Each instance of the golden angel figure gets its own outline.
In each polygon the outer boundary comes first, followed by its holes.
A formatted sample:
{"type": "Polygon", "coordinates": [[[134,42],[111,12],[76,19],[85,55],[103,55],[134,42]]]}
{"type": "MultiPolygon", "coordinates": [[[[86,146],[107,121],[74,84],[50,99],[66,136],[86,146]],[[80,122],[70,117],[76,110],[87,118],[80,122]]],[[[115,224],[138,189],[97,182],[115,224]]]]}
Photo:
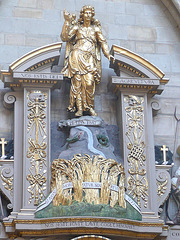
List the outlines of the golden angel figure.
{"type": "Polygon", "coordinates": [[[65,20],[62,31],[61,36],[62,41],[67,42],[66,49],[64,67],[61,72],[67,77],[71,79],[70,97],[70,101],[68,109],[71,112],[75,112],[77,107],[77,111],[74,116],[82,116],[84,111],[89,111],[90,115],[95,116],[97,115],[94,109],[94,105],[95,83],[99,83],[101,79],[101,64],[100,47],[105,55],[110,61],[111,57],[114,61],[114,57],[110,55],[108,46],[106,40],[101,31],[101,26],[99,21],[94,18],[95,12],[94,7],[90,6],[84,6],[80,12],[80,18],[76,23],[75,18],[75,14],[71,15],[64,9],[64,16],[65,20]]]}

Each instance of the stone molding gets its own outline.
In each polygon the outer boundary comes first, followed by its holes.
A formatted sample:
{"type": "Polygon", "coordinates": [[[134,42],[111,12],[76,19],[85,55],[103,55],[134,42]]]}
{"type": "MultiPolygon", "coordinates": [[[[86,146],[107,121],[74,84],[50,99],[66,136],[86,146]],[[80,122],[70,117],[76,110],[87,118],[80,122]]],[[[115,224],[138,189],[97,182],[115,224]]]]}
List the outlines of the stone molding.
{"type": "Polygon", "coordinates": [[[180,27],[180,4],[179,0],[161,0],[161,1],[166,7],[169,12],[173,18],[179,29],[180,27]]]}
{"type": "Polygon", "coordinates": [[[163,222],[141,222],[137,221],[125,220],[119,219],[121,220],[111,218],[111,219],[104,218],[86,217],[73,217],[67,218],[63,218],[45,219],[34,219],[30,220],[24,219],[15,219],[11,222],[4,221],[4,225],[7,233],[10,236],[16,228],[16,233],[21,235],[23,237],[32,236],[30,237],[43,236],[49,236],[53,234],[55,236],[61,234],[69,234],[69,231],[74,234],[79,234],[79,233],[83,234],[92,233],[97,234],[95,233],[101,234],[103,229],[103,233],[110,235],[131,237],[135,237],[137,238],[142,236],[146,239],[153,239],[162,232],[163,222]]]}

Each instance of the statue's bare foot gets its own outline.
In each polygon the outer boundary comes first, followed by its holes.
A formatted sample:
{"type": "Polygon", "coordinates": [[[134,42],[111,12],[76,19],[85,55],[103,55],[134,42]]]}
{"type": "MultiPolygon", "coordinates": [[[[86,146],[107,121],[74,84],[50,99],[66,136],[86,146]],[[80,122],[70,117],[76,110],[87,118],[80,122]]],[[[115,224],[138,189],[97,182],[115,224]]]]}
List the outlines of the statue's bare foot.
{"type": "Polygon", "coordinates": [[[83,111],[82,110],[78,110],[75,114],[76,117],[79,117],[83,115],[83,111]]]}
{"type": "Polygon", "coordinates": [[[89,111],[91,116],[97,116],[97,114],[93,108],[89,108],[91,109],[89,111]]]}
{"type": "Polygon", "coordinates": [[[67,109],[69,112],[75,112],[76,108],[74,107],[69,106],[67,109]]]}

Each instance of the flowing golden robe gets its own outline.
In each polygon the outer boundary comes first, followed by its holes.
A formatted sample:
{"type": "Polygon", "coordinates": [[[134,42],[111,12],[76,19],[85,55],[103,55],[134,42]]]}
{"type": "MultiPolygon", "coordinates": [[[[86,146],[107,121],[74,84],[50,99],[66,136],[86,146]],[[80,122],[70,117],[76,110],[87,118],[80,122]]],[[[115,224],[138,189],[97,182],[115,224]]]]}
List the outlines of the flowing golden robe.
{"type": "Polygon", "coordinates": [[[78,109],[82,109],[83,112],[89,110],[92,116],[91,110],[94,109],[94,104],[95,82],[100,83],[101,73],[100,51],[100,47],[101,47],[105,56],[108,57],[109,53],[109,49],[106,40],[101,31],[101,27],[94,25],[89,26],[91,27],[85,27],[81,24],[72,26],[69,25],[65,22],[61,35],[62,40],[67,42],[65,66],[62,71],[65,77],[71,78],[70,100],[70,104],[68,109],[71,111],[75,111],[75,102],[78,109]]]}

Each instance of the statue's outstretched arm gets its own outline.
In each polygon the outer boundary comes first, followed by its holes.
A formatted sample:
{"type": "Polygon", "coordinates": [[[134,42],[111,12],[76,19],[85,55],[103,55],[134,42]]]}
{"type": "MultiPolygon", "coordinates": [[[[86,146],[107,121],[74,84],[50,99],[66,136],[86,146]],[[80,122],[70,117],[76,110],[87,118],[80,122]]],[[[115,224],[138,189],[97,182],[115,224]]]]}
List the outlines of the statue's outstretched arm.
{"type": "Polygon", "coordinates": [[[97,29],[97,38],[98,42],[101,46],[104,56],[108,58],[109,62],[112,58],[113,62],[115,60],[113,56],[111,55],[110,54],[109,48],[107,42],[100,29],[97,29]]]}

